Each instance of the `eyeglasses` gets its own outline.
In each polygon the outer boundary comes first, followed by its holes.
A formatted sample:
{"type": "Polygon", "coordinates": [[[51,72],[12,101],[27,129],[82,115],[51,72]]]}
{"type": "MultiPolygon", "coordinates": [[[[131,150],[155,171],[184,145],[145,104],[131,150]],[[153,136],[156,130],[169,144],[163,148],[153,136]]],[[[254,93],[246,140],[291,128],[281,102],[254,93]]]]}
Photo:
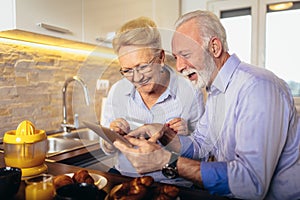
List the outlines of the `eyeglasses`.
{"type": "Polygon", "coordinates": [[[148,73],[152,71],[152,68],[151,67],[154,62],[156,57],[153,57],[147,64],[143,64],[139,66],[129,69],[121,69],[119,70],[121,74],[125,77],[129,77],[129,78],[133,77],[134,71],[139,72],[137,73],[143,74],[148,73]]]}

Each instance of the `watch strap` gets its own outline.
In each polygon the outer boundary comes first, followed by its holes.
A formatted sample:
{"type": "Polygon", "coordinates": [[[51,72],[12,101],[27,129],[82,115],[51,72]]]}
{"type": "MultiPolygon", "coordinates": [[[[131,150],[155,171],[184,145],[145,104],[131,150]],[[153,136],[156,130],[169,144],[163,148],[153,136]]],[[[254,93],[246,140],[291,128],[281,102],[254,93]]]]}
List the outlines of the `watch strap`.
{"type": "Polygon", "coordinates": [[[177,162],[179,155],[175,152],[171,152],[171,156],[169,161],[162,169],[162,174],[166,177],[170,179],[173,179],[178,177],[177,162]]]}
{"type": "Polygon", "coordinates": [[[171,152],[171,156],[169,162],[168,161],[168,166],[175,167],[177,168],[177,161],[179,156],[180,155],[175,152],[171,152]]]}

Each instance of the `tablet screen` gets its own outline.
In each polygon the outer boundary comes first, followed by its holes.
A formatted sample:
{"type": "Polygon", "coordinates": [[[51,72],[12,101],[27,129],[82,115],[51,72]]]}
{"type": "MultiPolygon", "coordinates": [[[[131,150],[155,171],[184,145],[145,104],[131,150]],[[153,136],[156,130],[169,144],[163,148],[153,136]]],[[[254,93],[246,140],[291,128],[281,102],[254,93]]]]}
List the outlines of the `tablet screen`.
{"type": "Polygon", "coordinates": [[[83,124],[87,126],[86,127],[92,130],[98,135],[110,144],[113,145],[113,142],[117,140],[117,139],[121,141],[127,145],[127,146],[132,147],[132,144],[122,136],[116,132],[106,127],[102,126],[99,124],[89,122],[85,121],[83,121],[83,124]]]}

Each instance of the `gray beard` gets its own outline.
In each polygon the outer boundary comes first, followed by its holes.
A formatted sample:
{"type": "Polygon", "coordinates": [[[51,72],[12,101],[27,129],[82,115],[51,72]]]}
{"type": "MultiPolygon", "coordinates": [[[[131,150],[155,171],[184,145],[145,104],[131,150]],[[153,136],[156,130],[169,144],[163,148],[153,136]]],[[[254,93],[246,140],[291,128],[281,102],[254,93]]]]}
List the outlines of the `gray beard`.
{"type": "Polygon", "coordinates": [[[215,63],[212,57],[209,53],[205,51],[203,54],[203,55],[205,59],[204,64],[205,68],[202,70],[198,70],[197,73],[198,77],[196,85],[196,87],[203,88],[203,87],[207,87],[211,86],[209,85],[213,74],[217,68],[215,63]]]}

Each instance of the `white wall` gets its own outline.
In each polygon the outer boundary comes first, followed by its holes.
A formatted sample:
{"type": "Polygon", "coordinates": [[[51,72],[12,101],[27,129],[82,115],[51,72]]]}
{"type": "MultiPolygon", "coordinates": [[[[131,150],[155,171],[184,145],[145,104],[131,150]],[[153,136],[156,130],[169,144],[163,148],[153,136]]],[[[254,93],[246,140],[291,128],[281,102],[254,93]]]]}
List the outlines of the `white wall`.
{"type": "Polygon", "coordinates": [[[206,10],[206,5],[209,0],[181,0],[181,14],[184,14],[191,11],[197,10],[201,9],[199,10],[206,10]]]}

